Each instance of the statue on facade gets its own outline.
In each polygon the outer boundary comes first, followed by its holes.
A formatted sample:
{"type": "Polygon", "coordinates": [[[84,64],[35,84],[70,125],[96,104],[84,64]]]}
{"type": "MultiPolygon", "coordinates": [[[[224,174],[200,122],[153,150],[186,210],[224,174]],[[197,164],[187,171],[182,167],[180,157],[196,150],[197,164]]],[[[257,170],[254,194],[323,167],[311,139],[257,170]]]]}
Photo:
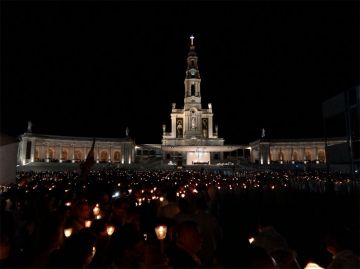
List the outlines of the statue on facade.
{"type": "Polygon", "coordinates": [[[194,129],[195,127],[195,120],[194,116],[191,120],[191,128],[194,129]]]}
{"type": "Polygon", "coordinates": [[[30,132],[31,134],[32,130],[32,122],[30,121],[28,121],[27,132],[30,132]]]}
{"type": "Polygon", "coordinates": [[[178,120],[177,123],[177,136],[180,137],[182,136],[183,128],[183,124],[182,120],[178,120]]]}
{"type": "Polygon", "coordinates": [[[263,128],[262,127],[261,138],[265,138],[265,129],[263,128]]]}

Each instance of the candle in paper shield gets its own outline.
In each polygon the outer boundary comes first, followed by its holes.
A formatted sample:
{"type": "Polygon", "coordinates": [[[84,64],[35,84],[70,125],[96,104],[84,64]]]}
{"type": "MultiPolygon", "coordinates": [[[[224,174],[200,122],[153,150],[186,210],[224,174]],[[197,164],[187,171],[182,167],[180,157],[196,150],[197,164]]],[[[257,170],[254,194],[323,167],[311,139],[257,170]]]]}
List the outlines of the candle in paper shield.
{"type": "Polygon", "coordinates": [[[319,266],[318,264],[311,262],[307,263],[307,264],[304,269],[324,269],[324,268],[319,266]]]}
{"type": "Polygon", "coordinates": [[[91,227],[91,225],[92,221],[90,220],[86,220],[85,223],[85,227],[87,228],[91,227]]]}
{"type": "Polygon", "coordinates": [[[66,228],[65,230],[64,228],[64,233],[65,237],[70,237],[72,233],[72,228],[66,228]]]}
{"type": "Polygon", "coordinates": [[[155,232],[158,239],[161,240],[165,239],[167,231],[167,226],[163,225],[158,225],[160,226],[155,227],[155,232]]]}
{"type": "Polygon", "coordinates": [[[111,225],[107,226],[107,234],[110,236],[114,233],[115,229],[115,227],[111,225]]]}
{"type": "Polygon", "coordinates": [[[99,215],[100,211],[99,204],[96,204],[96,205],[93,210],[93,214],[96,216],[99,215]]]}

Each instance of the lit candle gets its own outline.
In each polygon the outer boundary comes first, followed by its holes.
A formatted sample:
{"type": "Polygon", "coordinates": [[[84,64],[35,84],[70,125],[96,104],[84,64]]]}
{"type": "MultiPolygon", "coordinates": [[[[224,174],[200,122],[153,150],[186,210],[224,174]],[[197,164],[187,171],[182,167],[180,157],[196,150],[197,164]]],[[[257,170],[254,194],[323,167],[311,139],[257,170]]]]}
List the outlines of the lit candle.
{"type": "Polygon", "coordinates": [[[161,240],[165,239],[167,231],[167,226],[163,225],[161,225],[156,227],[155,228],[155,232],[158,239],[161,240]]]}
{"type": "Polygon", "coordinates": [[[64,228],[64,233],[65,237],[70,237],[72,233],[72,228],[66,228],[65,230],[64,228]]]}
{"type": "Polygon", "coordinates": [[[96,205],[93,210],[93,212],[95,216],[99,215],[100,211],[99,204],[96,204],[96,205]]]}
{"type": "Polygon", "coordinates": [[[90,220],[86,220],[85,223],[85,227],[89,228],[91,225],[92,221],[90,220]]]}
{"type": "Polygon", "coordinates": [[[319,265],[315,263],[309,262],[305,267],[304,269],[324,269],[324,268],[319,266],[319,265]]]}
{"type": "Polygon", "coordinates": [[[251,237],[248,239],[250,244],[252,244],[254,240],[254,239],[255,238],[251,237]]]}
{"type": "Polygon", "coordinates": [[[111,225],[109,226],[107,226],[107,234],[110,236],[114,233],[115,227],[111,225]]]}

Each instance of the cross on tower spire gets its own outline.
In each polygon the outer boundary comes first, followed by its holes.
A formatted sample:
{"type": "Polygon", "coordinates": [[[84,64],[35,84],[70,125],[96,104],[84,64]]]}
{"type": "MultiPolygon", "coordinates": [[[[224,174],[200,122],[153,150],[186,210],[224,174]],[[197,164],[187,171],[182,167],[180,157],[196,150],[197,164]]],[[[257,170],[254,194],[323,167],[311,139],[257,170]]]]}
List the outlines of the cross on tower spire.
{"type": "Polygon", "coordinates": [[[192,35],[190,36],[191,42],[191,46],[195,45],[193,44],[194,36],[192,35]]]}

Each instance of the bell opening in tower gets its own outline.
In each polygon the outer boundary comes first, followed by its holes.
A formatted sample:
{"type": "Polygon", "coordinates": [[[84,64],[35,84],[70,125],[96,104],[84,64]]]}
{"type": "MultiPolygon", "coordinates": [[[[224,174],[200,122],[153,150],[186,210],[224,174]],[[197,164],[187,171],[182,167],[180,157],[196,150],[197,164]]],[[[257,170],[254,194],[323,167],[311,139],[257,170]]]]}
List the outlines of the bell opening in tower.
{"type": "Polygon", "coordinates": [[[195,85],[193,84],[191,84],[191,96],[195,96],[195,85]]]}

